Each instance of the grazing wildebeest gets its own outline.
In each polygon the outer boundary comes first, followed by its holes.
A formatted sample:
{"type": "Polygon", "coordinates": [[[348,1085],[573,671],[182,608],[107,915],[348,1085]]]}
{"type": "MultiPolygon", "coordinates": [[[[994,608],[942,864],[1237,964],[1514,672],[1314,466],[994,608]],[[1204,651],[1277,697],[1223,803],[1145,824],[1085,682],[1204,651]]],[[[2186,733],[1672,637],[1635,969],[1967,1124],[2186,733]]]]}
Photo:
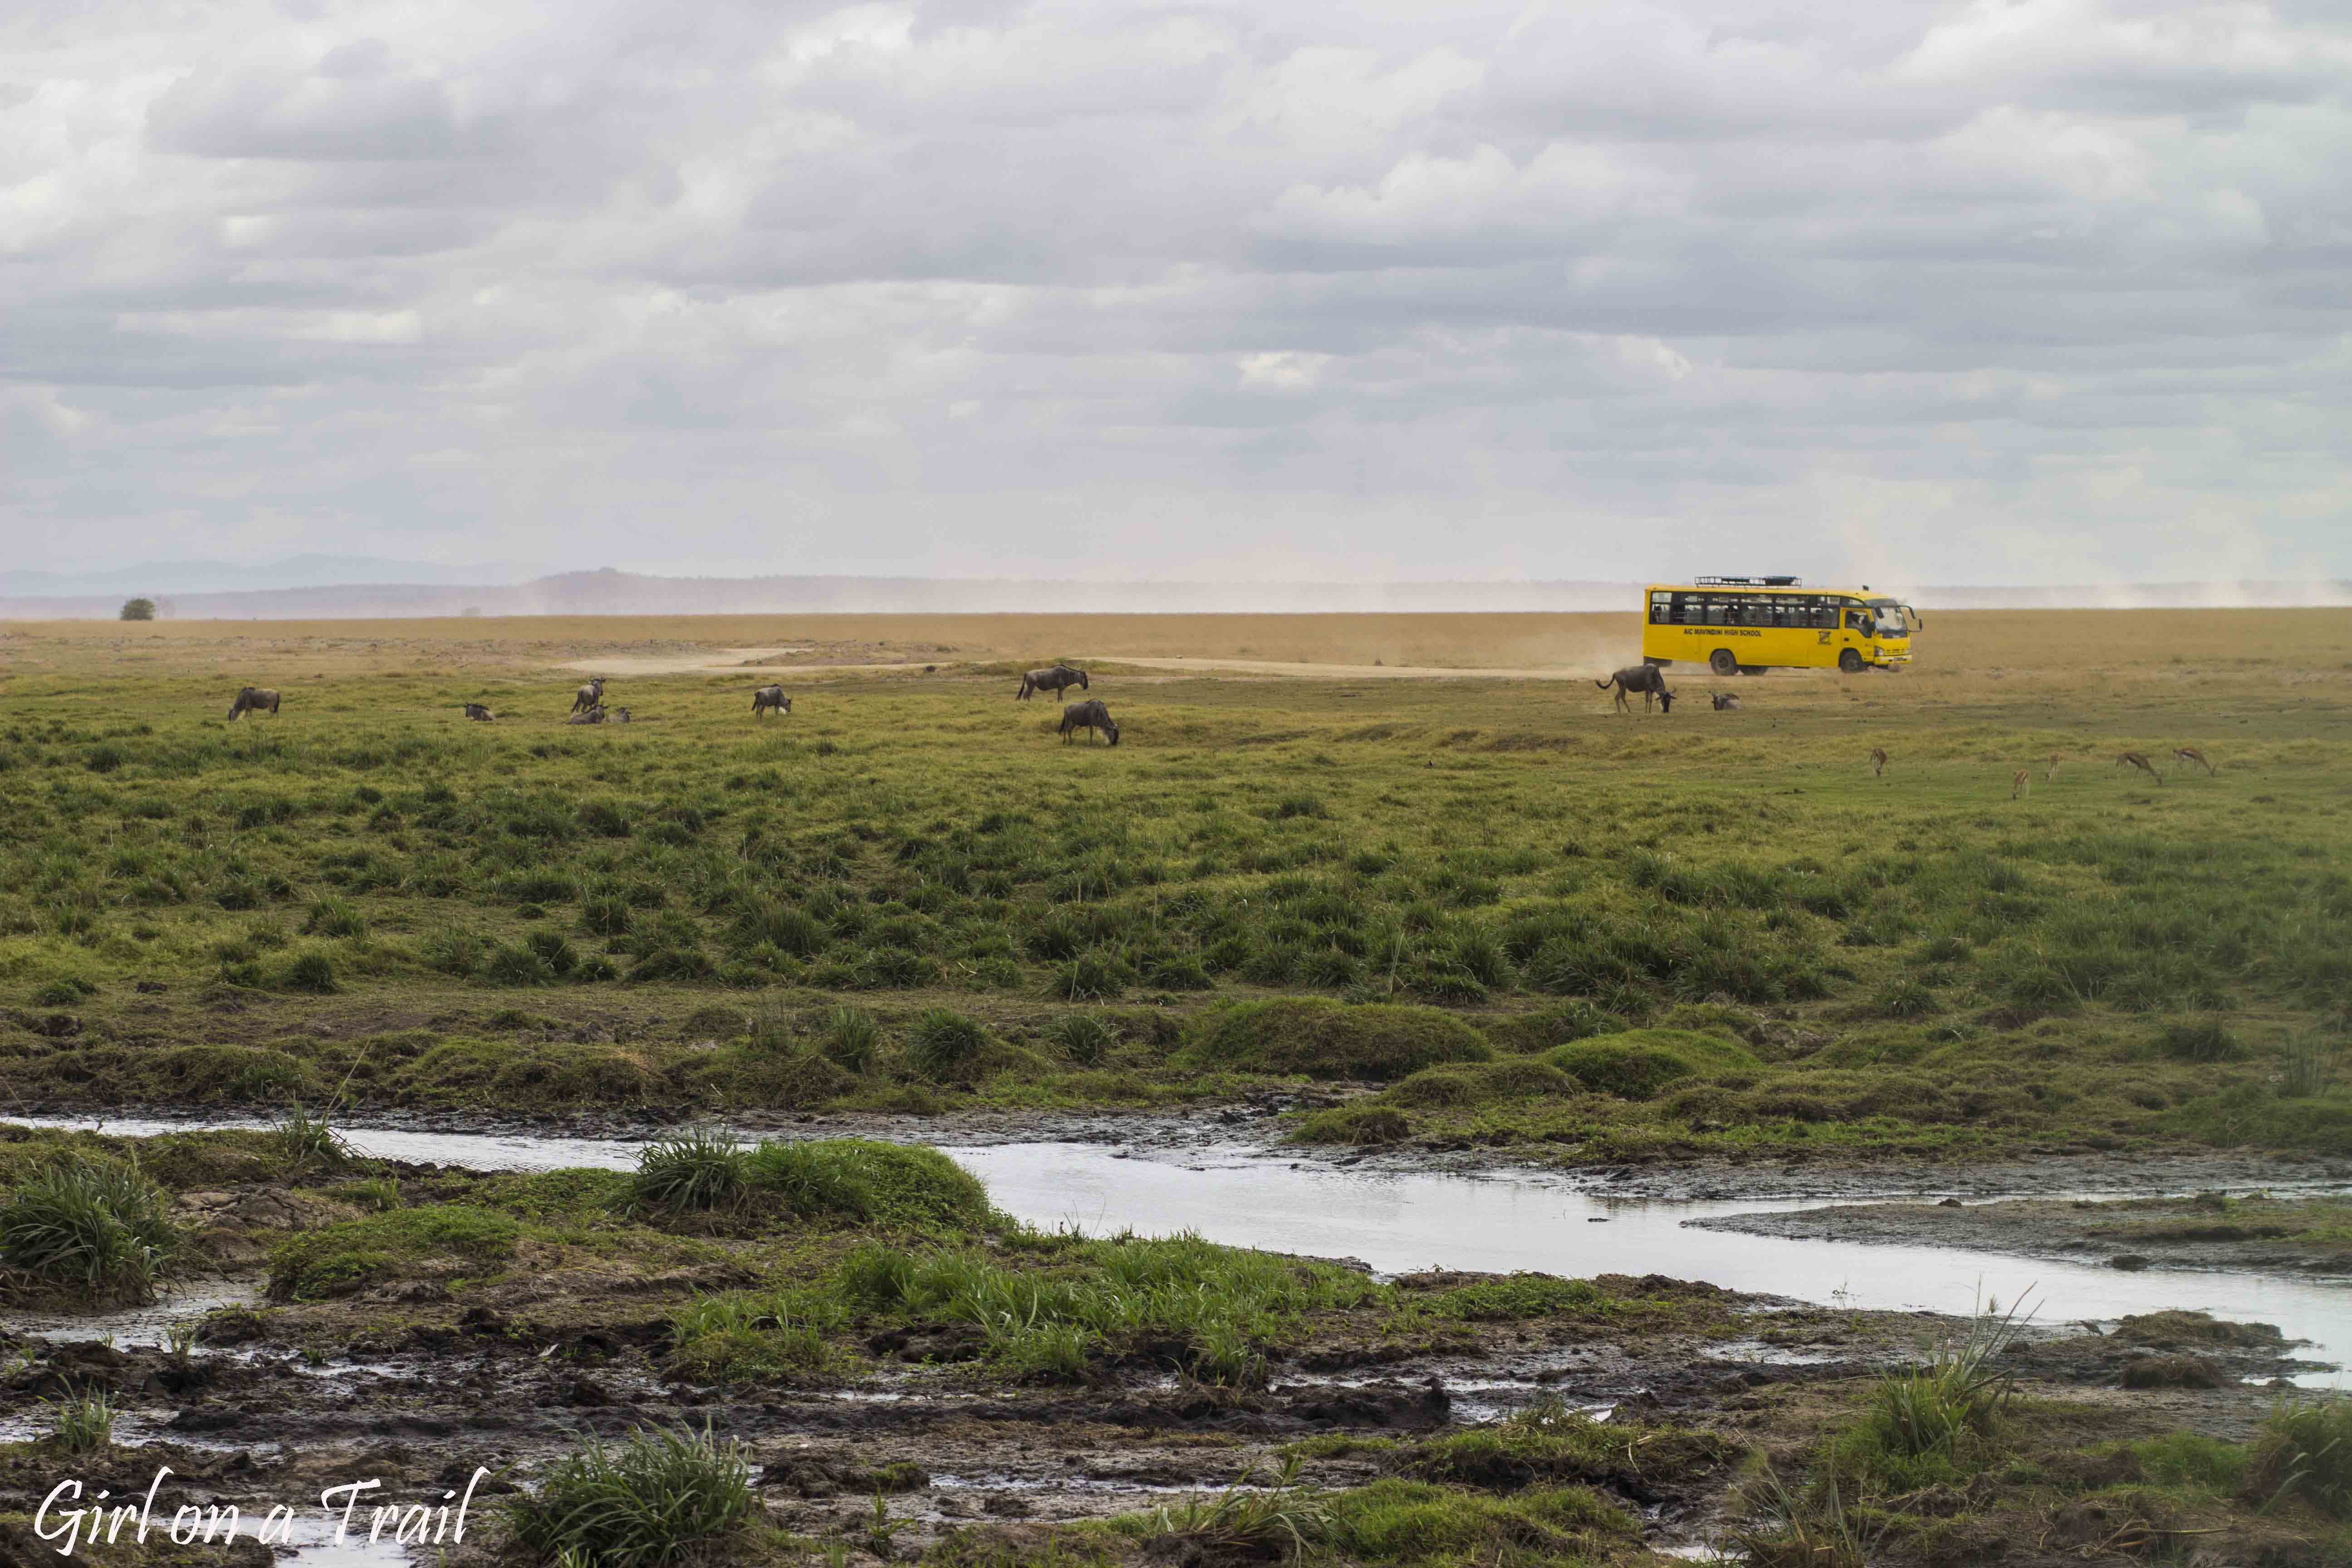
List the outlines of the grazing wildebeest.
{"type": "Polygon", "coordinates": [[[772,684],[755,689],[752,712],[756,718],[761,717],[771,709],[788,714],[792,711],[792,700],[783,691],[780,685],[772,684]]]}
{"type": "Polygon", "coordinates": [[[1885,748],[1874,747],[1869,754],[1868,760],[1873,767],[1874,776],[1882,776],[1889,759],[1885,748]]]}
{"type": "Polygon", "coordinates": [[[606,711],[602,705],[593,705],[567,718],[566,724],[595,724],[606,721],[606,711]]]}
{"type": "Polygon", "coordinates": [[[2135,751],[2128,751],[2118,755],[2116,765],[2120,767],[2128,766],[2146,773],[2161,785],[2164,782],[2162,776],[2145,755],[2135,751]]]}
{"type": "Polygon", "coordinates": [[[2173,749],[2172,755],[2178,760],[2193,763],[2204,769],[2210,777],[2214,776],[2217,771],[2201,751],[2198,748],[2185,746],[2173,749]]]}
{"type": "Polygon", "coordinates": [[[1717,692],[1710,694],[1710,700],[1716,711],[1737,710],[1740,709],[1741,703],[1739,697],[1733,693],[1717,692]]]}
{"type": "Polygon", "coordinates": [[[1070,685],[1076,685],[1082,689],[1090,689],[1089,679],[1086,672],[1063,664],[1057,664],[1048,668],[1029,670],[1024,673],[1015,700],[1027,700],[1034,691],[1047,691],[1058,698],[1070,685]]]}
{"type": "Polygon", "coordinates": [[[600,706],[604,685],[604,678],[597,677],[579,689],[571,711],[577,713],[600,706]]]}
{"type": "Polygon", "coordinates": [[[467,702],[462,705],[464,716],[467,720],[478,721],[493,721],[495,717],[493,713],[486,705],[477,702],[467,702]]]}
{"type": "Polygon", "coordinates": [[[1058,731],[1066,744],[1076,730],[1083,728],[1088,731],[1091,744],[1097,730],[1108,735],[1109,745],[1116,747],[1119,742],[1119,728],[1101,700],[1091,699],[1066,706],[1058,731]]]}
{"type": "Polygon", "coordinates": [[[1602,689],[1616,688],[1612,703],[1618,710],[1630,713],[1629,694],[1637,692],[1643,695],[1645,711],[1649,710],[1654,698],[1659,701],[1664,710],[1669,712],[1674,694],[1666,689],[1662,670],[1657,667],[1645,664],[1616,670],[1610,679],[1595,681],[1596,687],[1602,689]]]}
{"type": "Polygon", "coordinates": [[[234,721],[247,712],[267,710],[275,715],[278,712],[281,695],[275,689],[256,688],[248,686],[240,689],[227,715],[227,720],[234,721]]]}

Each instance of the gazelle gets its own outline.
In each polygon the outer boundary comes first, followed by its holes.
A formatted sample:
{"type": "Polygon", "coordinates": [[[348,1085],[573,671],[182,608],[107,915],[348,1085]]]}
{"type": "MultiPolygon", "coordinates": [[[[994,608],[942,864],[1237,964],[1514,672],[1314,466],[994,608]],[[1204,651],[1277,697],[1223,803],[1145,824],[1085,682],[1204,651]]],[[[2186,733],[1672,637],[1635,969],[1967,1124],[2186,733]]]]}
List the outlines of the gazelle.
{"type": "Polygon", "coordinates": [[[2163,782],[2162,776],[2145,755],[2135,751],[2126,751],[2117,757],[2116,766],[2121,767],[2128,766],[2146,773],[2161,785],[2163,782]]]}
{"type": "Polygon", "coordinates": [[[2209,777],[2213,776],[2217,771],[2203,752],[2199,748],[2183,746],[2173,749],[2172,754],[2175,759],[2193,763],[2204,769],[2209,777]]]}
{"type": "Polygon", "coordinates": [[[2014,800],[2030,795],[2030,770],[2026,768],[2019,768],[2013,773],[2011,799],[2014,800]]]}
{"type": "Polygon", "coordinates": [[[2047,759],[2044,775],[2045,784],[2052,782],[2062,763],[2061,753],[2053,752],[2047,759]]]}

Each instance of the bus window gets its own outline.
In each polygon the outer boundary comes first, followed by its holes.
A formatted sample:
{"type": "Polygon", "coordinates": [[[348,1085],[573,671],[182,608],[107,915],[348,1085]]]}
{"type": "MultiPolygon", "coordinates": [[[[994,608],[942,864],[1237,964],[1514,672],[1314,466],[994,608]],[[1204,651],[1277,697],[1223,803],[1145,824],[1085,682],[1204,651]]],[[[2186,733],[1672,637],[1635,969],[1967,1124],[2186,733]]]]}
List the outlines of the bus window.
{"type": "Polygon", "coordinates": [[[1845,619],[1847,629],[1866,634],[1873,630],[1873,618],[1866,610],[1851,609],[1846,612],[1845,619]]]}

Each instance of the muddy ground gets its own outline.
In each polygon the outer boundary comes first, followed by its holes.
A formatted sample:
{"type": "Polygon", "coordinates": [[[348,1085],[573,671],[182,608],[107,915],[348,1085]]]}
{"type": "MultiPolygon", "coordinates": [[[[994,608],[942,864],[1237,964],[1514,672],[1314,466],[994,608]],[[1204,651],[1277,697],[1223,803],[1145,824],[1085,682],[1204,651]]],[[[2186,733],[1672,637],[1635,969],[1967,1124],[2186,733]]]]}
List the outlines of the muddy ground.
{"type": "MultiPolygon", "coordinates": [[[[2257,1194],[2235,1198],[2210,1192],[2184,1196],[2119,1201],[2011,1198],[1973,1205],[1958,1202],[1862,1204],[1693,1220],[1696,1227],[1783,1237],[1946,1247],[2107,1265],[2118,1268],[2193,1268],[2352,1278],[2352,1206],[2336,1201],[2257,1194]]],[[[2166,1179],[2219,1187],[2231,1184],[2167,1168],[2166,1179]]]]}
{"type": "MultiPolygon", "coordinates": [[[[394,1181],[412,1205],[479,1202],[499,1179],[443,1167],[377,1162],[294,1176],[270,1173],[260,1134],[179,1179],[174,1211],[191,1234],[181,1306],[99,1317],[11,1312],[42,1330],[0,1340],[0,1512],[28,1511],[66,1475],[127,1496],[169,1467],[157,1506],[232,1502],[251,1512],[366,1477],[392,1501],[437,1503],[484,1468],[474,1536],[452,1562],[498,1554],[497,1500],[590,1436],[616,1439],[641,1426],[686,1427],[744,1444],[770,1523],[798,1537],[851,1543],[853,1556],[909,1556],[993,1530],[1021,1562],[1043,1527],[1123,1515],[1218,1490],[1297,1455],[1304,1484],[1343,1489],[1397,1476],[1454,1475],[1453,1438],[1534,1408],[1586,1413],[1623,1436],[1546,1479],[1591,1485],[1630,1512],[1648,1546],[1675,1549],[1723,1537],[1741,1476],[1768,1459],[1790,1468],[1863,1405],[1877,1375],[1960,1325],[1933,1314],[1832,1310],[1654,1277],[1602,1277],[1586,1306],[1446,1316],[1417,1310],[1494,1279],[1454,1272],[1401,1277],[1391,1307],[1324,1313],[1268,1343],[1265,1378],[1247,1387],[1201,1385],[1149,1345],[1095,1363],[1072,1381],[1010,1376],[989,1362],[973,1324],[871,1312],[841,1325],[841,1355],[806,1374],[714,1381],[679,1365],[676,1313],[698,1295],[822,1268],[843,1238],[776,1230],[599,1222],[569,1242],[531,1237],[498,1263],[426,1252],[373,1263],[351,1287],[309,1300],[289,1286],[283,1248],[366,1214],[356,1180],[394,1181]],[[69,1457],[44,1439],[58,1399],[103,1390],[121,1412],[113,1447],[69,1457]],[[194,1348],[164,1347],[173,1318],[195,1323],[194,1348]],[[877,1500],[894,1530],[876,1538],[877,1500]]],[[[2113,1326],[2034,1329],[2007,1359],[2020,1390],[2011,1439],[2040,1488],[2031,1504],[1986,1493],[1931,1516],[1919,1562],[1965,1561],[2034,1508],[2048,1552],[2010,1552],[2009,1562],[2137,1561],[2091,1552],[2065,1498],[2134,1479],[2138,1460],[2115,1446],[2188,1430],[2235,1443],[2253,1436],[2278,1397],[2271,1381],[2311,1368],[2274,1330],[2168,1312],[2113,1326]]],[[[2325,1562],[2310,1530],[2241,1522],[2278,1564],[2325,1562]]],[[[1472,1483],[1508,1491],[1530,1478],[1490,1476],[1472,1483]]],[[[153,1157],[167,1176],[191,1155],[153,1157]]]]}

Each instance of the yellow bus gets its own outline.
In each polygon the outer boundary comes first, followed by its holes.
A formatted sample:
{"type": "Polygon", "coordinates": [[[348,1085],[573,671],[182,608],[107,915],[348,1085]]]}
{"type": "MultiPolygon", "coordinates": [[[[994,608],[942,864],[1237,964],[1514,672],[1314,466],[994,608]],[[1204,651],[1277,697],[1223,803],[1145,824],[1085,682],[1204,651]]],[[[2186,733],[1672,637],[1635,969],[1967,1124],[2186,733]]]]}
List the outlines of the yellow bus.
{"type": "Polygon", "coordinates": [[[1646,664],[1663,666],[1680,661],[1705,661],[1717,675],[1756,674],[1775,667],[1836,668],[1847,673],[1899,668],[1911,661],[1910,638],[1920,619],[1909,605],[1868,592],[1808,588],[1793,576],[1738,577],[1701,576],[1689,584],[1653,584],[1646,592],[1643,654],[1646,664]]]}

